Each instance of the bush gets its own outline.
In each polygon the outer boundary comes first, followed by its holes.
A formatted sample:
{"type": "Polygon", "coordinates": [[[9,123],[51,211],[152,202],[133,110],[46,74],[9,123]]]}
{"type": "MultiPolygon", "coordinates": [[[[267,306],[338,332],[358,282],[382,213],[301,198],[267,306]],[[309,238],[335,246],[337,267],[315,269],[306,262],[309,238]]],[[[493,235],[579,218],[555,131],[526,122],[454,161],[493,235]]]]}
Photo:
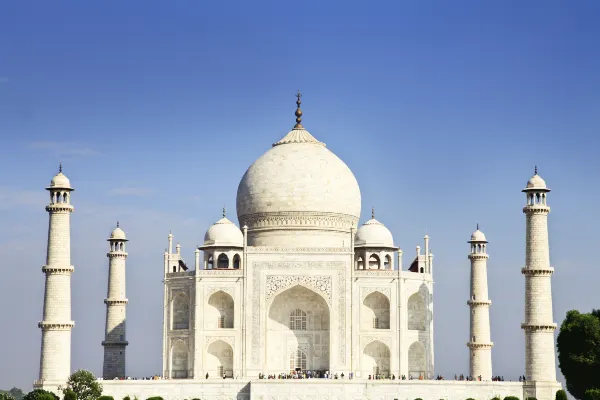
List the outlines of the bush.
{"type": "Polygon", "coordinates": [[[518,397],[514,396],[508,396],[503,399],[505,400],[521,400],[518,397]]]}
{"type": "Polygon", "coordinates": [[[51,392],[41,389],[35,389],[25,395],[23,400],[59,400],[59,397],[55,394],[51,392]]]}
{"type": "Polygon", "coordinates": [[[131,400],[130,397],[131,396],[126,396],[121,400],[131,400]]]}
{"type": "Polygon", "coordinates": [[[159,396],[152,396],[154,397],[150,397],[145,400],[163,400],[163,398],[159,396]]]}
{"type": "Polygon", "coordinates": [[[97,398],[99,399],[96,400],[113,400],[115,399],[111,396],[104,395],[97,398]]]}
{"type": "Polygon", "coordinates": [[[64,400],[77,400],[77,395],[73,390],[67,389],[64,392],[64,400]]]}
{"type": "Polygon", "coordinates": [[[0,393],[0,400],[15,400],[12,396],[7,393],[0,393]]]}
{"type": "Polygon", "coordinates": [[[589,389],[585,391],[585,400],[600,400],[600,389],[589,389]]]}
{"type": "Polygon", "coordinates": [[[526,397],[526,400],[537,400],[537,398],[533,397],[526,397]]]}
{"type": "Polygon", "coordinates": [[[490,400],[501,400],[501,398],[497,396],[495,397],[494,397],[490,400]]]}
{"type": "Polygon", "coordinates": [[[417,398],[414,400],[423,400],[421,398],[417,398]]]}
{"type": "Polygon", "coordinates": [[[470,398],[465,399],[468,400],[474,400],[476,399],[470,398]]]}
{"type": "Polygon", "coordinates": [[[568,400],[566,393],[564,390],[558,390],[556,393],[555,400],[568,400]]]}

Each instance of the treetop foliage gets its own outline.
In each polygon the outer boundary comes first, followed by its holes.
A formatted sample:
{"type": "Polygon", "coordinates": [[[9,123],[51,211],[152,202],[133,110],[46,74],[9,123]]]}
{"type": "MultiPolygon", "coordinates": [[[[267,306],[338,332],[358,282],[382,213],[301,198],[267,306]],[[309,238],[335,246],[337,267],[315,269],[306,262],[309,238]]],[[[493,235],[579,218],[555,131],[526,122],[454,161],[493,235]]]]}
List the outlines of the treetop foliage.
{"type": "Polygon", "coordinates": [[[51,392],[41,389],[35,389],[24,396],[23,400],[59,400],[59,397],[55,394],[51,392]]]}
{"type": "Polygon", "coordinates": [[[77,370],[68,379],[66,388],[62,391],[66,396],[69,390],[73,391],[76,395],[76,400],[96,400],[102,395],[102,386],[91,372],[84,370],[77,370]]]}
{"type": "Polygon", "coordinates": [[[600,344],[600,310],[594,310],[590,313],[581,313],[576,310],[570,310],[561,326],[557,340],[559,366],[566,380],[567,390],[576,398],[582,400],[593,399],[594,391],[586,395],[586,391],[593,389],[600,389],[600,344]]]}

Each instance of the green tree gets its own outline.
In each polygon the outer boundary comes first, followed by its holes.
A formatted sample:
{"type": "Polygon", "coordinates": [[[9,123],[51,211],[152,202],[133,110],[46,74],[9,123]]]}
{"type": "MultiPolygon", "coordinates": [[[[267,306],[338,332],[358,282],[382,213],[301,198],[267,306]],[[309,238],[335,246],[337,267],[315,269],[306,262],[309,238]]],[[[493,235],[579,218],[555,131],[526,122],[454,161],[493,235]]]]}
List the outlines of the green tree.
{"type": "Polygon", "coordinates": [[[8,392],[2,391],[0,394],[0,400],[15,400],[8,392]]]}
{"type": "Polygon", "coordinates": [[[35,389],[24,396],[23,400],[59,400],[59,397],[55,394],[51,392],[41,389],[35,389]]]}
{"type": "Polygon", "coordinates": [[[109,396],[103,395],[98,398],[98,400],[113,400],[115,399],[111,396],[109,396]]]}
{"type": "Polygon", "coordinates": [[[515,396],[508,396],[503,399],[505,400],[519,400],[519,398],[515,396]]]}
{"type": "Polygon", "coordinates": [[[77,395],[73,390],[69,389],[65,389],[63,392],[64,396],[63,400],[77,400],[77,395]]]}
{"type": "Polygon", "coordinates": [[[566,393],[564,390],[559,390],[556,392],[555,399],[556,400],[568,400],[566,393]]]}
{"type": "Polygon", "coordinates": [[[570,310],[561,326],[557,341],[559,367],[565,378],[567,390],[576,398],[582,400],[587,399],[586,392],[591,389],[600,389],[600,354],[600,310],[594,310],[590,313],[583,314],[575,310],[570,310]]]}
{"type": "Polygon", "coordinates": [[[9,395],[14,399],[17,400],[22,400],[25,394],[21,389],[14,387],[7,392],[5,392],[9,395]]]}
{"type": "Polygon", "coordinates": [[[91,372],[84,370],[78,370],[71,375],[67,381],[67,385],[63,392],[66,396],[69,390],[73,391],[76,395],[77,400],[96,400],[102,395],[102,386],[91,372]]]}
{"type": "Polygon", "coordinates": [[[600,389],[589,389],[585,391],[585,399],[588,400],[600,400],[600,389]]]}

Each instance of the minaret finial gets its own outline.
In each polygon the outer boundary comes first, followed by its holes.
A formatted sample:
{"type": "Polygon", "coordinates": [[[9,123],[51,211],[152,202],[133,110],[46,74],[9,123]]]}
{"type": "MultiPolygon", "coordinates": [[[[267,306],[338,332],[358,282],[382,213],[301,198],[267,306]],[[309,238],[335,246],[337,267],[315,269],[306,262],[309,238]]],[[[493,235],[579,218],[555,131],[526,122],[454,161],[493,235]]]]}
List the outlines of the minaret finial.
{"type": "Polygon", "coordinates": [[[119,228],[120,224],[119,225],[119,220],[118,222],[117,220],[116,227],[119,228]]]}
{"type": "Polygon", "coordinates": [[[59,173],[62,173],[62,162],[60,162],[59,165],[59,173]]]}
{"type": "Polygon", "coordinates": [[[479,229],[479,224],[477,221],[476,228],[478,231],[479,229]]]}
{"type": "Polygon", "coordinates": [[[537,164],[534,169],[534,174],[537,175],[538,175],[538,171],[537,164]]]}
{"type": "Polygon", "coordinates": [[[297,105],[297,109],[295,113],[296,117],[296,124],[293,129],[303,129],[302,120],[302,111],[300,107],[301,103],[300,97],[301,98],[302,96],[301,91],[300,93],[299,89],[296,95],[297,99],[296,103],[297,105]]]}
{"type": "Polygon", "coordinates": [[[225,205],[222,210],[222,215],[225,219],[226,215],[226,210],[225,205]]]}
{"type": "Polygon", "coordinates": [[[372,219],[375,219],[375,215],[374,206],[372,208],[372,219]]]}

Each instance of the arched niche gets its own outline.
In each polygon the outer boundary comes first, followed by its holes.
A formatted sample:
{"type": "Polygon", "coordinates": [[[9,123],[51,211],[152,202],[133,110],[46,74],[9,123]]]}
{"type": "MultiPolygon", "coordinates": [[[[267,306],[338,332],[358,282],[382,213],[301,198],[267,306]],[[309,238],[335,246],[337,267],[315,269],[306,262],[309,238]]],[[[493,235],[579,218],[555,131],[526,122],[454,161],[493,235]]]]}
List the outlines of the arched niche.
{"type": "Polygon", "coordinates": [[[224,375],[228,377],[233,377],[233,349],[231,345],[222,340],[218,340],[213,342],[208,346],[207,351],[206,363],[205,368],[210,375],[220,377],[224,375]]]}
{"type": "Polygon", "coordinates": [[[211,295],[208,300],[208,308],[205,320],[209,329],[219,329],[234,328],[234,301],[231,295],[220,290],[211,295]]]}
{"type": "Polygon", "coordinates": [[[414,342],[409,348],[408,353],[408,365],[409,373],[413,379],[417,379],[420,377],[426,378],[426,364],[425,349],[422,343],[418,342],[414,342]]]}
{"type": "Polygon", "coordinates": [[[186,293],[178,293],[173,297],[172,304],[172,330],[182,330],[189,329],[190,314],[189,297],[186,293]]]}
{"type": "Polygon", "coordinates": [[[385,295],[378,291],[374,291],[364,298],[361,309],[361,327],[363,330],[376,329],[390,329],[390,304],[389,299],[385,295]]]}
{"type": "MultiPolygon", "coordinates": [[[[288,371],[291,364],[291,354],[297,354],[299,349],[306,356],[306,370],[329,370],[330,336],[330,311],[327,303],[323,297],[316,292],[301,285],[296,285],[282,292],[275,296],[269,308],[267,322],[267,349],[266,370],[274,372],[281,371],[288,371]]],[[[303,363],[302,358],[298,362],[303,363]]]]}
{"type": "Polygon", "coordinates": [[[419,293],[415,293],[409,297],[407,304],[408,316],[408,330],[425,330],[426,314],[426,308],[425,303],[421,294],[419,293]]]}
{"type": "Polygon", "coordinates": [[[239,254],[235,254],[233,258],[233,268],[235,269],[239,269],[241,265],[241,259],[239,254]]]}
{"type": "Polygon", "coordinates": [[[217,263],[217,268],[221,269],[225,269],[229,268],[229,259],[227,255],[223,253],[222,253],[218,256],[217,263]]]}
{"type": "Polygon", "coordinates": [[[363,365],[364,373],[367,374],[390,376],[390,351],[388,346],[377,340],[376,340],[366,345],[363,351],[363,365]]]}
{"type": "Polygon", "coordinates": [[[381,263],[379,256],[375,254],[371,254],[369,257],[368,264],[368,269],[379,269],[380,267],[380,261],[381,263]]]}
{"type": "Polygon", "coordinates": [[[183,379],[188,378],[189,364],[189,350],[188,346],[184,343],[180,342],[176,342],[172,347],[171,356],[171,378],[176,379],[183,379]]]}

